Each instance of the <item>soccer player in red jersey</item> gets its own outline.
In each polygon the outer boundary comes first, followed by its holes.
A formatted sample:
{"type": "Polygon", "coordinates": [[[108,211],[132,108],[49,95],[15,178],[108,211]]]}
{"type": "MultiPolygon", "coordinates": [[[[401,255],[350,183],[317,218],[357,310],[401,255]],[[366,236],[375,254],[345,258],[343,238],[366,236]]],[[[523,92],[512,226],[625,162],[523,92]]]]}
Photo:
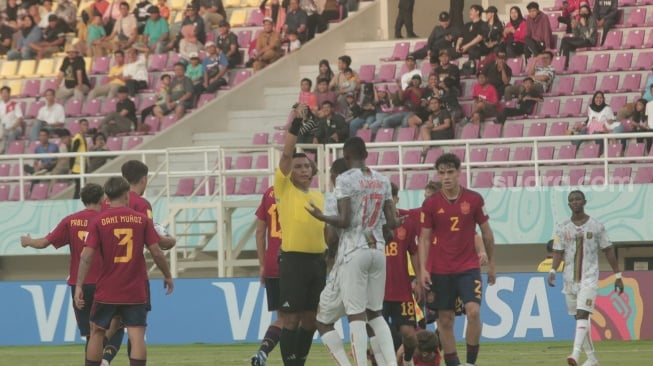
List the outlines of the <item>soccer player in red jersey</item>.
{"type": "MultiPolygon", "coordinates": [[[[70,245],[70,262],[68,283],[71,287],[71,295],[74,295],[80,258],[86,236],[88,232],[88,224],[100,213],[102,199],[104,195],[103,189],[99,184],[89,183],[81,190],[81,199],[86,208],[64,218],[53,231],[43,238],[32,238],[28,235],[21,237],[21,246],[43,249],[51,245],[58,249],[66,245],[70,245]]],[[[93,261],[91,268],[82,285],[82,294],[85,302],[92,304],[96,287],[96,283],[102,268],[101,257],[97,256],[93,261]]],[[[85,338],[88,345],[90,333],[90,307],[79,309],[74,307],[75,315],[81,336],[85,338]]]]}
{"type": "Polygon", "coordinates": [[[85,246],[81,254],[75,293],[75,303],[78,308],[91,307],[91,335],[87,350],[85,366],[100,366],[102,362],[103,340],[114,316],[120,316],[124,325],[129,329],[129,338],[131,343],[130,366],[145,366],[146,362],[145,329],[149,296],[147,286],[146,266],[143,251],[146,246],[153,260],[163,275],[166,294],[170,294],[174,287],[166,259],[158,244],[159,237],[150,218],[129,208],[129,184],[123,177],[112,177],[104,184],[104,190],[110,202],[110,207],[99,214],[89,226],[85,246]],[[83,296],[82,286],[91,268],[93,259],[99,250],[102,261],[102,269],[97,282],[95,296],[93,304],[86,303],[83,296]]]}
{"type": "Polygon", "coordinates": [[[423,286],[434,292],[435,298],[435,306],[438,311],[438,325],[446,366],[459,366],[460,362],[457,354],[453,329],[455,314],[455,303],[458,296],[462,299],[468,323],[466,335],[467,347],[467,365],[474,365],[477,359],[481,332],[480,307],[482,292],[482,285],[479,256],[475,248],[476,224],[480,226],[482,237],[489,263],[488,274],[488,283],[493,286],[496,277],[494,265],[494,237],[488,221],[489,218],[485,211],[483,198],[477,193],[461,186],[458,181],[461,162],[455,154],[444,154],[437,159],[435,166],[442,185],[442,190],[425,201],[422,208],[419,250],[420,268],[419,275],[423,286]]]}
{"type": "Polygon", "coordinates": [[[274,348],[279,341],[281,332],[283,325],[282,313],[278,311],[280,307],[280,303],[279,270],[277,260],[281,245],[281,229],[279,224],[273,187],[269,187],[263,195],[261,202],[255,214],[257,218],[256,231],[256,238],[257,252],[260,268],[260,279],[261,283],[266,289],[268,311],[277,311],[277,318],[268,328],[258,351],[251,359],[251,366],[265,366],[269,354],[274,348]]]}
{"type": "MultiPolygon", "coordinates": [[[[415,335],[417,344],[415,353],[412,359],[414,366],[440,366],[440,361],[438,345],[439,342],[437,333],[425,330],[421,330],[415,335]]],[[[403,358],[404,352],[403,346],[401,346],[397,353],[399,357],[403,358]]],[[[400,362],[398,366],[402,366],[400,362]]],[[[402,365],[406,366],[406,362],[402,365]]]]}

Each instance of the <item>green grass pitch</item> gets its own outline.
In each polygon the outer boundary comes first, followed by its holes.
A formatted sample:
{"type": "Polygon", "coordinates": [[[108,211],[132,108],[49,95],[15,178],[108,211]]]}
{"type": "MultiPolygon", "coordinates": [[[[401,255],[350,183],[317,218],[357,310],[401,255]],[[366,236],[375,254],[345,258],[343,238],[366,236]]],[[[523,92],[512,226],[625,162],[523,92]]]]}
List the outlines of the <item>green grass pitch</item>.
{"type": "MultiPolygon", "coordinates": [[[[149,346],[148,351],[148,365],[159,366],[248,366],[250,357],[259,346],[255,344],[238,344],[228,346],[206,345],[166,346],[149,346]]],[[[482,343],[477,366],[502,366],[509,365],[532,366],[538,365],[549,366],[566,366],[566,357],[570,352],[571,342],[499,343],[482,343]]],[[[10,347],[0,347],[0,366],[76,366],[83,365],[83,347],[76,345],[72,346],[10,347]]],[[[649,365],[653,363],[653,341],[642,341],[622,342],[596,342],[597,354],[602,365],[608,366],[635,365],[649,365]]],[[[334,363],[321,343],[315,343],[306,365],[311,366],[333,365],[334,363]]],[[[129,366],[124,347],[111,366],[129,366]]],[[[277,347],[271,355],[267,365],[272,366],[282,365],[277,347]]],[[[459,344],[459,353],[464,362],[464,345],[459,344]]]]}

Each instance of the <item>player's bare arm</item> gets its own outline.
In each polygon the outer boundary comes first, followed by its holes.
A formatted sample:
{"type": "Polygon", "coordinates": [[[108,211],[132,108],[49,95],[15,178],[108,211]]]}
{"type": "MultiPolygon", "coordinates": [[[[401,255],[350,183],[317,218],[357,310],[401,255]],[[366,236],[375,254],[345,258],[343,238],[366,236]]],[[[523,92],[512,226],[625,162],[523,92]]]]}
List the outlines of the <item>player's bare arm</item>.
{"type": "Polygon", "coordinates": [[[263,276],[265,265],[266,240],[267,226],[266,222],[257,218],[256,227],[256,232],[255,236],[257,252],[257,256],[259,264],[260,270],[260,282],[264,287],[265,283],[263,276]]]}
{"type": "Polygon", "coordinates": [[[346,197],[344,198],[338,199],[338,215],[332,216],[327,216],[317,207],[311,202],[311,206],[306,208],[306,209],[311,215],[317,219],[326,223],[327,224],[335,227],[344,229],[349,227],[351,223],[351,202],[350,198],[346,197]]]}
{"type": "MultiPolygon", "coordinates": [[[[619,268],[619,265],[613,245],[603,250],[603,251],[612,269],[616,276],[615,285],[615,291],[622,295],[624,288],[621,272],[619,268]]],[[[556,266],[552,268],[557,268],[556,266]]]]}
{"type": "Polygon", "coordinates": [[[297,137],[306,132],[312,130],[315,126],[312,120],[306,122],[307,112],[307,106],[304,104],[299,104],[295,109],[295,117],[288,129],[288,135],[286,136],[281,158],[279,164],[279,168],[285,177],[292,172],[292,160],[297,141],[297,137]]]}
{"type": "Polygon", "coordinates": [[[166,295],[171,294],[174,288],[174,285],[170,271],[164,254],[158,244],[155,244],[148,246],[151,256],[153,260],[159,269],[162,273],[164,277],[164,287],[166,290],[166,295]]]}
{"type": "Polygon", "coordinates": [[[422,228],[420,233],[418,249],[419,259],[419,272],[420,283],[425,289],[429,288],[431,283],[431,279],[430,275],[426,269],[426,264],[429,252],[432,232],[432,228],[422,228]]]}
{"type": "Polygon", "coordinates": [[[169,235],[162,235],[164,236],[160,236],[160,238],[159,245],[162,250],[168,250],[173,248],[176,244],[176,239],[173,237],[169,235]]]}
{"type": "Polygon", "coordinates": [[[26,247],[31,247],[37,249],[43,249],[47,247],[51,244],[45,237],[41,238],[31,238],[29,234],[22,236],[21,237],[21,246],[25,248],[26,247]]]}
{"type": "MultiPolygon", "coordinates": [[[[419,249],[418,247],[418,251],[411,255],[410,258],[413,269],[415,273],[415,278],[419,279],[421,271],[420,266],[420,260],[419,249]]],[[[414,291],[416,300],[420,303],[423,299],[423,294],[424,292],[422,286],[415,286],[414,291]]]]}
{"type": "Polygon", "coordinates": [[[82,289],[83,285],[92,263],[95,253],[95,249],[90,247],[84,247],[80,256],[80,260],[76,284],[75,289],[75,297],[74,297],[76,306],[81,309],[85,306],[82,289]]]}
{"type": "Polygon", "coordinates": [[[479,262],[481,266],[484,266],[488,264],[488,258],[487,253],[485,249],[483,240],[481,236],[477,234],[476,234],[474,238],[474,243],[476,251],[479,257],[479,262]]]}
{"type": "Polygon", "coordinates": [[[488,272],[488,284],[494,285],[496,281],[496,274],[494,256],[494,239],[493,232],[488,221],[480,225],[481,233],[486,254],[489,265],[488,272]]]}
{"type": "Polygon", "coordinates": [[[405,218],[399,218],[397,215],[397,211],[393,199],[385,200],[383,208],[386,220],[386,224],[388,228],[393,230],[400,226],[405,218]]]}
{"type": "Polygon", "coordinates": [[[564,251],[558,250],[554,250],[553,255],[553,259],[552,268],[550,271],[548,281],[549,286],[554,287],[555,287],[556,268],[558,268],[559,267],[563,257],[564,253],[564,251]]]}

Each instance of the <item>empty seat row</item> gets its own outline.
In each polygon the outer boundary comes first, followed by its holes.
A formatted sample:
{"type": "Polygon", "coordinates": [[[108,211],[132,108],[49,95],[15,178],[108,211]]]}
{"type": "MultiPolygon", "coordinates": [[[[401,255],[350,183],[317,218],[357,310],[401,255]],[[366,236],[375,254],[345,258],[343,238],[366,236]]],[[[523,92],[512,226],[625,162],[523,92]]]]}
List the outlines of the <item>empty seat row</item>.
{"type": "MultiPolygon", "coordinates": [[[[55,184],[43,183],[37,183],[33,185],[30,183],[25,183],[23,186],[23,190],[24,199],[33,200],[44,200],[53,197],[68,188],[69,184],[64,182],[54,183],[55,184]]],[[[4,184],[0,183],[0,201],[20,201],[20,184],[4,184]]]]}

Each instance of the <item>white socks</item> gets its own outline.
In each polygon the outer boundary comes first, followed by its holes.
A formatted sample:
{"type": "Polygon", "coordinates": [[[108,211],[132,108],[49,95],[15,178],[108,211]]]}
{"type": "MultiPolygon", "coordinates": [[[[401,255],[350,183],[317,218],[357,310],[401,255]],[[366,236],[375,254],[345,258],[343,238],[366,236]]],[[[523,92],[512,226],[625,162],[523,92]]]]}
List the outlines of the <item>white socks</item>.
{"type": "Polygon", "coordinates": [[[577,361],[579,357],[588,332],[588,323],[589,325],[588,319],[576,319],[576,329],[572,355],[577,361]]]}
{"type": "Polygon", "coordinates": [[[322,341],[324,345],[325,345],[338,366],[351,366],[348,358],[346,354],[342,340],[338,334],[335,330],[331,330],[321,336],[322,341]]]}
{"type": "Polygon", "coordinates": [[[383,357],[385,361],[387,366],[397,366],[396,356],[394,350],[394,345],[389,327],[385,320],[380,316],[379,316],[371,320],[368,320],[368,323],[372,329],[378,341],[380,347],[383,353],[383,357]]]}
{"type": "Polygon", "coordinates": [[[378,366],[386,366],[387,364],[383,356],[381,347],[378,340],[376,336],[372,336],[369,340],[371,348],[375,358],[375,360],[378,366]]]}
{"type": "Polygon", "coordinates": [[[587,332],[582,347],[586,354],[588,358],[588,360],[595,361],[597,360],[595,354],[593,343],[591,336],[591,321],[592,320],[588,319],[587,324],[587,332]]]}
{"type": "Polygon", "coordinates": [[[354,358],[355,365],[362,366],[367,366],[367,341],[366,322],[359,320],[349,322],[350,330],[350,336],[351,346],[354,358]]]}

